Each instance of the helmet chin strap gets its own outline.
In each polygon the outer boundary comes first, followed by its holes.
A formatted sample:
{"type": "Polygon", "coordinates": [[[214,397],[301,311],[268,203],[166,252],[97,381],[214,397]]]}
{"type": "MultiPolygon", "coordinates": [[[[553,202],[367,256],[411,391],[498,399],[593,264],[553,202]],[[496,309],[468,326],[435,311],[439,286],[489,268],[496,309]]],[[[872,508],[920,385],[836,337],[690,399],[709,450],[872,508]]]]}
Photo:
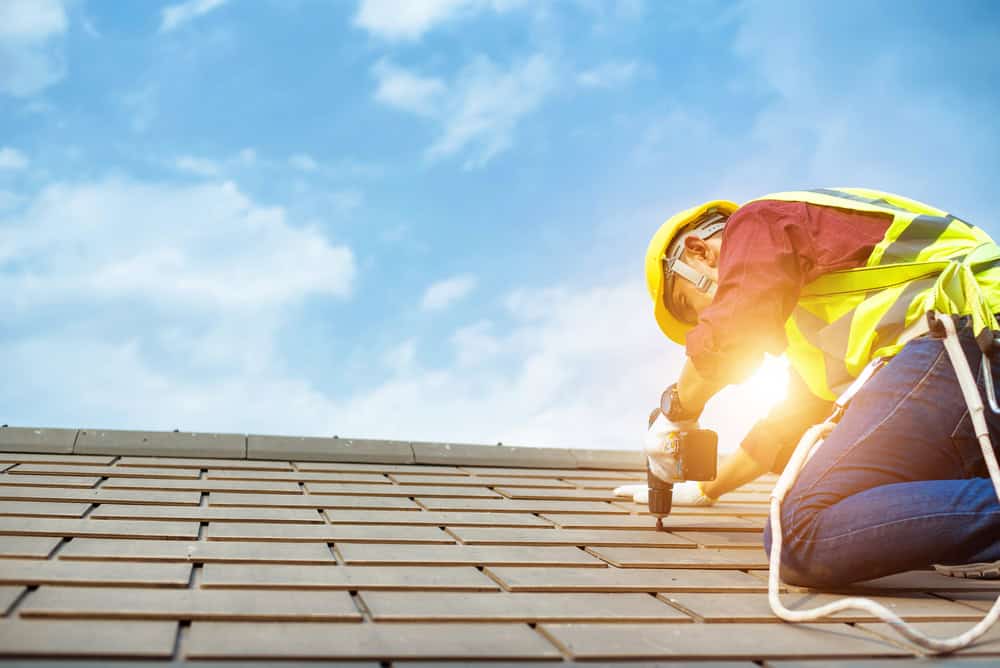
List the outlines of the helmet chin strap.
{"type": "Polygon", "coordinates": [[[717,212],[697,227],[678,236],[671,244],[664,257],[668,274],[675,273],[694,285],[697,290],[711,297],[715,296],[717,286],[714,280],[681,260],[684,248],[684,241],[689,235],[705,240],[723,229],[726,224],[726,218],[717,212]]]}
{"type": "Polygon", "coordinates": [[[683,278],[694,285],[697,290],[708,295],[710,297],[714,297],[717,289],[717,285],[715,281],[696,269],[685,263],[678,258],[668,262],[668,270],[683,278]]]}

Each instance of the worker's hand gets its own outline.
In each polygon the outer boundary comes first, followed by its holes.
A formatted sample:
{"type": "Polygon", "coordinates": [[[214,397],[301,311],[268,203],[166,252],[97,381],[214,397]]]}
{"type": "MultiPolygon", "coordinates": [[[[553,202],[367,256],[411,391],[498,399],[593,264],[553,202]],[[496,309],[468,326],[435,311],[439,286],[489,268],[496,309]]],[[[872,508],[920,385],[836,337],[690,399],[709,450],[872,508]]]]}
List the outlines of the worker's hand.
{"type": "Polygon", "coordinates": [[[633,484],[631,485],[625,485],[615,488],[613,493],[617,496],[627,497],[631,497],[635,503],[644,504],[648,503],[648,484],[633,484]]]}
{"type": "Polygon", "coordinates": [[[703,490],[700,483],[695,481],[688,481],[680,483],[674,484],[672,502],[674,506],[681,506],[706,507],[714,505],[717,500],[706,495],[703,490]]]}
{"type": "Polygon", "coordinates": [[[689,421],[682,423],[674,423],[668,420],[662,413],[658,413],[647,432],[644,445],[644,450],[647,456],[650,471],[658,478],[666,482],[683,481],[683,476],[677,456],[677,440],[676,435],[680,432],[699,429],[697,421],[689,421]]]}
{"type": "MultiPolygon", "coordinates": [[[[674,484],[672,502],[674,506],[682,506],[707,507],[715,504],[717,500],[705,495],[699,483],[693,480],[674,484]]],[[[614,489],[615,496],[630,497],[635,503],[644,504],[648,503],[648,485],[644,484],[622,485],[614,489]]]]}

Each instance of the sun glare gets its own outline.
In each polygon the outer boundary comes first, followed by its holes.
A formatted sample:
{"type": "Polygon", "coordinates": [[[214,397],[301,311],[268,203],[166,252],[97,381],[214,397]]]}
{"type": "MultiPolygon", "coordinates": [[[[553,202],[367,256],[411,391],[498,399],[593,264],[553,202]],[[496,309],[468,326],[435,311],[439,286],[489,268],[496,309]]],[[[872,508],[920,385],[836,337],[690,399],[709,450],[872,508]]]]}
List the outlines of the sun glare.
{"type": "Polygon", "coordinates": [[[785,356],[774,357],[767,355],[759,368],[743,385],[755,396],[764,398],[768,408],[778,403],[787,397],[789,374],[789,363],[785,356]]]}

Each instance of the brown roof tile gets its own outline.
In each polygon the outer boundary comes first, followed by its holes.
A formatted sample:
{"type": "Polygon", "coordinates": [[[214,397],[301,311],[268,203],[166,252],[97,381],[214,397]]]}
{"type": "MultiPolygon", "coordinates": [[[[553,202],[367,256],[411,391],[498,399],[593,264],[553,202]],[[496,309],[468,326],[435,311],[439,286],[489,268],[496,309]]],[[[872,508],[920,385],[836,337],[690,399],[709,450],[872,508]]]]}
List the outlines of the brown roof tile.
{"type": "MultiPolygon", "coordinates": [[[[112,456],[90,456],[73,454],[68,450],[66,454],[55,454],[54,450],[42,454],[26,452],[0,452],[0,462],[17,463],[45,463],[79,465],[110,465],[116,458],[112,456]]],[[[0,434],[4,433],[0,429],[0,434]]]]}
{"type": "Polygon", "coordinates": [[[76,518],[80,518],[92,506],[87,503],[71,503],[24,501],[0,501],[0,516],[33,517],[76,518]]]}
{"type": "Polygon", "coordinates": [[[422,506],[430,510],[439,510],[446,511],[453,510],[483,512],[575,513],[624,514],[625,510],[610,503],[593,501],[518,500],[505,498],[491,499],[443,498],[416,496],[415,500],[422,506]]]}
{"type": "Polygon", "coordinates": [[[336,551],[344,563],[354,565],[390,565],[394,564],[418,566],[423,565],[522,566],[559,566],[604,568],[606,564],[592,555],[573,547],[564,546],[548,547],[514,546],[432,545],[401,545],[389,550],[378,544],[337,544],[336,551]]]}
{"type": "Polygon", "coordinates": [[[661,622],[666,621],[691,622],[691,617],[653,597],[643,594],[622,594],[614,596],[590,593],[566,594],[534,594],[423,592],[363,592],[360,597],[371,613],[374,621],[407,621],[420,622],[467,621],[548,622],[661,622]]]}
{"type": "Polygon", "coordinates": [[[581,530],[569,529],[540,529],[473,527],[455,527],[449,530],[464,543],[472,545],[532,545],[623,546],[646,545],[655,545],[664,547],[695,548],[695,544],[691,541],[677,537],[667,532],[618,530],[610,529],[581,530]]]}
{"type": "Polygon", "coordinates": [[[36,585],[49,584],[80,585],[186,587],[190,578],[191,566],[187,564],[159,563],[138,564],[114,562],[69,562],[61,560],[36,560],[2,559],[0,563],[0,584],[36,585]]]}
{"type": "Polygon", "coordinates": [[[500,494],[492,491],[486,487],[471,487],[408,485],[392,484],[388,485],[374,484],[370,485],[308,482],[304,484],[307,491],[316,495],[380,496],[423,497],[456,497],[465,499],[472,498],[500,498],[500,494]]]}
{"type": "Polygon", "coordinates": [[[178,624],[170,622],[127,621],[45,620],[5,619],[0,621],[0,656],[120,658],[170,658],[173,654],[178,624]]]}
{"type": "Polygon", "coordinates": [[[595,660],[600,659],[760,659],[786,658],[903,656],[907,652],[894,644],[843,624],[796,625],[773,623],[764,631],[759,624],[733,623],[723,628],[716,625],[700,624],[681,625],[659,624],[543,624],[542,631],[575,659],[595,660]]]}
{"type": "MultiPolygon", "coordinates": [[[[624,529],[655,530],[655,520],[647,515],[553,513],[540,515],[562,528],[573,529],[624,529]]],[[[713,534],[725,531],[735,531],[748,532],[748,538],[753,540],[756,535],[757,544],[760,545],[760,529],[745,519],[737,517],[710,515],[686,515],[672,514],[663,520],[664,528],[679,535],[685,535],[690,530],[710,530],[713,534]]]]}
{"type": "MultiPolygon", "coordinates": [[[[761,622],[774,623],[775,617],[770,608],[766,594],[746,593],[713,593],[675,592],[659,596],[691,612],[706,622],[761,622]]],[[[917,620],[932,620],[979,619],[982,615],[971,608],[963,610],[958,604],[925,594],[910,593],[891,596],[878,596],[873,599],[903,618],[917,620]]],[[[819,593],[794,593],[782,596],[782,603],[792,610],[813,608],[840,599],[838,595],[819,593]]],[[[873,616],[862,611],[850,610],[838,613],[822,622],[844,622],[877,621],[873,616]]]]}
{"type": "Polygon", "coordinates": [[[454,543],[455,539],[437,527],[396,525],[387,526],[373,525],[314,525],[251,523],[214,523],[209,525],[206,535],[207,540],[245,541],[262,540],[285,541],[354,542],[375,543],[454,543]]]}
{"type": "Polygon", "coordinates": [[[731,569],[744,570],[752,568],[766,568],[768,564],[767,557],[762,550],[670,549],[654,547],[587,547],[589,552],[615,566],[621,568],[686,568],[731,569]]]}
{"type": "Polygon", "coordinates": [[[400,509],[387,510],[325,509],[324,514],[331,524],[369,524],[388,525],[399,524],[414,525],[508,527],[527,527],[550,528],[554,525],[545,518],[529,513],[501,513],[479,512],[440,512],[434,511],[412,512],[400,512],[400,509]]]}
{"type": "Polygon", "coordinates": [[[199,524],[191,522],[158,522],[76,519],[0,517],[0,535],[47,536],[73,537],[77,536],[96,537],[107,537],[124,536],[134,538],[157,538],[196,539],[199,531],[199,524]]]}
{"type": "Polygon", "coordinates": [[[101,619],[200,620],[285,621],[361,621],[362,616],[347,592],[296,591],[292,592],[204,589],[161,589],[141,588],[117,589],[78,587],[58,587],[44,586],[26,598],[19,609],[22,617],[101,619]]]}
{"type": "Polygon", "coordinates": [[[16,486],[27,487],[83,488],[92,488],[100,481],[100,477],[67,475],[13,475],[12,469],[0,474],[0,487],[12,487],[16,486]]]}
{"type": "Polygon", "coordinates": [[[148,540],[135,541],[116,539],[97,539],[77,538],[63,547],[58,554],[59,560],[122,561],[140,561],[208,563],[217,562],[224,563],[269,562],[283,564],[334,564],[334,557],[325,543],[287,542],[255,542],[148,540]]]}
{"type": "Polygon", "coordinates": [[[72,476],[109,476],[126,477],[191,479],[200,477],[200,470],[191,468],[186,469],[176,468],[138,467],[102,466],[98,465],[79,465],[28,463],[21,463],[6,472],[12,475],[49,475],[72,476]]]}
{"type": "Polygon", "coordinates": [[[167,456],[172,457],[190,455],[196,457],[245,458],[247,454],[246,437],[238,434],[204,434],[184,432],[153,432],[110,430],[87,430],[78,431],[73,452],[83,454],[137,455],[148,456],[167,456]]]}
{"type": "Polygon", "coordinates": [[[394,566],[390,567],[372,566],[268,565],[222,564],[210,563],[204,567],[202,586],[208,588],[283,589],[333,589],[354,590],[377,589],[406,589],[472,591],[485,591],[498,589],[498,584],[474,567],[456,567],[394,566]]]}
{"type": "Polygon", "coordinates": [[[160,479],[111,477],[102,483],[102,489],[137,490],[174,490],[204,492],[218,492],[262,494],[266,493],[277,494],[302,494],[298,483],[286,481],[226,480],[194,479],[190,480],[176,479],[160,479]]]}
{"type": "Polygon", "coordinates": [[[24,488],[0,486],[0,499],[9,500],[58,501],[96,503],[141,504],[197,505],[202,497],[196,492],[184,492],[149,490],[73,489],[38,488],[32,487],[24,488]]]}
{"type": "Polygon", "coordinates": [[[307,507],[313,508],[384,509],[402,509],[419,510],[419,506],[407,497],[379,497],[363,496],[353,497],[347,496],[291,494],[264,494],[213,492],[208,497],[208,506],[295,508],[307,507]]]}
{"type": "Polygon", "coordinates": [[[0,558],[29,558],[46,559],[62,541],[62,537],[45,537],[1,535],[0,540],[0,558]]]}
{"type": "Polygon", "coordinates": [[[309,508],[213,507],[199,506],[128,505],[102,504],[88,516],[93,519],[145,520],[162,521],[235,522],[254,522],[308,524],[325,522],[317,510],[309,508]]]}
{"type": "Polygon", "coordinates": [[[649,570],[609,568],[605,569],[489,567],[485,570],[508,590],[516,592],[644,592],[673,591],[766,591],[766,584],[738,570],[670,569],[649,570]]]}
{"type": "Polygon", "coordinates": [[[410,624],[406,623],[349,625],[308,623],[275,623],[259,626],[249,633],[245,624],[217,622],[194,622],[184,645],[186,658],[221,659],[431,659],[450,660],[473,659],[558,659],[562,656],[553,645],[527,625],[478,623],[466,624],[410,624]]]}
{"type": "MultiPolygon", "coordinates": [[[[73,453],[78,430],[62,429],[38,429],[6,426],[0,430],[0,450],[23,453],[46,453],[46,457],[56,453],[73,453]]],[[[19,461],[29,461],[27,458],[19,461]]]]}

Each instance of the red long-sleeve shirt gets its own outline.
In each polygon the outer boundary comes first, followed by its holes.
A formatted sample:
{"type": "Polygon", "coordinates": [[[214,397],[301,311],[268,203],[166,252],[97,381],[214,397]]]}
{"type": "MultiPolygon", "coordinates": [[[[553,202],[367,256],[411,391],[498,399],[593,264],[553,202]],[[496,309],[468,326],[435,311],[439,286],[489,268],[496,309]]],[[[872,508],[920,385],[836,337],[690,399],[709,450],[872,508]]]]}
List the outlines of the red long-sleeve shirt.
{"type": "Polygon", "coordinates": [[[860,212],[802,203],[766,200],[751,203],[733,212],[726,226],[719,258],[718,288],[712,304],[700,314],[698,323],[686,337],[687,355],[704,378],[730,383],[741,382],[756,368],[764,353],[781,354],[787,345],[783,326],[794,309],[803,286],[825,273],[863,266],[892,221],[890,215],[860,212]]]}
{"type": "MultiPolygon", "coordinates": [[[[779,355],[787,346],[783,325],[796,305],[802,287],[824,273],[862,266],[891,223],[889,215],[864,213],[795,202],[761,201],[743,206],[729,218],[720,253],[718,290],[710,307],[700,314],[698,325],[686,335],[687,354],[703,377],[730,383],[740,382],[754,370],[765,352],[779,355]]],[[[828,416],[831,403],[812,395],[794,371],[787,398],[752,428],[740,447],[764,468],[780,472],[805,429],[828,416]]]]}

